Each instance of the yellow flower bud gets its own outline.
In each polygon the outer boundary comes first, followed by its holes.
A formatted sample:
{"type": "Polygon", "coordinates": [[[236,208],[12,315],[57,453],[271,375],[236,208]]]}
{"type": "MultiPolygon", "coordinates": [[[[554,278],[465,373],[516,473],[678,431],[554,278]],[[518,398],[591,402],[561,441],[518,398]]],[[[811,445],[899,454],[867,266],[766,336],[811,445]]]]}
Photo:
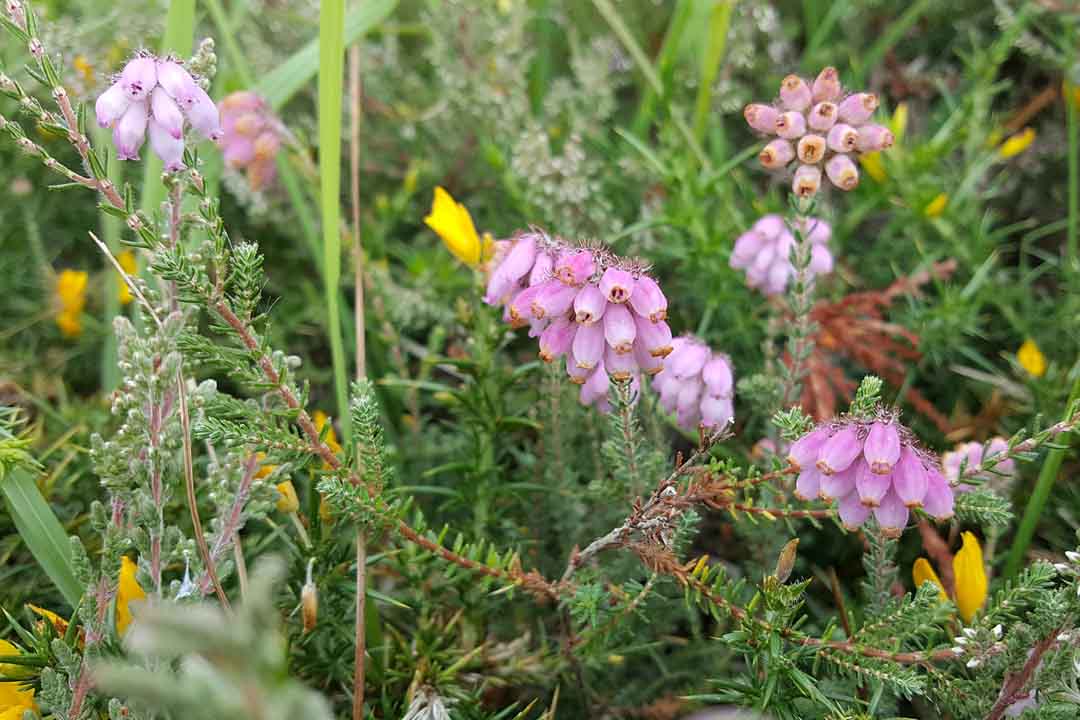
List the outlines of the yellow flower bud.
{"type": "Polygon", "coordinates": [[[294,486],[290,479],[275,485],[280,495],[275,507],[280,511],[286,513],[294,513],[298,511],[300,506],[298,497],[294,486]]]}
{"type": "Polygon", "coordinates": [[[301,603],[303,627],[304,633],[309,633],[314,629],[317,622],[318,610],[318,594],[317,587],[313,581],[312,574],[314,559],[308,563],[306,580],[302,588],[301,595],[301,603]]]}
{"type": "Polygon", "coordinates": [[[867,174],[874,180],[879,183],[883,183],[887,176],[880,151],[876,151],[863,154],[860,158],[860,163],[867,174]]]}
{"type": "Polygon", "coordinates": [[[1022,367],[1031,375],[1037,378],[1041,377],[1045,374],[1047,367],[1047,360],[1034,340],[1029,338],[1021,346],[1017,352],[1017,360],[1022,367]]]}
{"type": "Polygon", "coordinates": [[[908,107],[907,103],[901,102],[897,106],[893,114],[890,124],[890,128],[894,136],[896,144],[901,141],[905,133],[908,122],[908,107]]]}
{"type": "Polygon", "coordinates": [[[1036,137],[1036,131],[1032,128],[1028,127],[1010,137],[999,147],[998,154],[1001,159],[1009,159],[1023,152],[1032,144],[1036,137]]]}
{"type": "Polygon", "coordinates": [[[962,535],[962,548],[954,555],[953,564],[956,586],[956,604],[965,623],[970,623],[987,599],[988,582],[983,561],[982,549],[975,535],[965,531],[962,535]]]}
{"type": "Polygon", "coordinates": [[[942,215],[949,201],[949,196],[945,193],[940,193],[926,205],[923,211],[924,215],[928,218],[936,218],[942,215]]]}
{"type": "MultiPolygon", "coordinates": [[[[126,274],[133,277],[137,272],[137,264],[136,257],[133,251],[129,250],[123,250],[116,255],[117,261],[126,274]]],[[[129,287],[122,276],[118,276],[118,292],[121,305],[127,305],[133,300],[133,296],[129,287]]]]}
{"type": "Polygon", "coordinates": [[[424,218],[424,222],[440,236],[449,251],[462,262],[472,267],[477,267],[486,259],[485,252],[490,253],[490,248],[486,248],[477,232],[470,214],[466,208],[455,200],[442,186],[435,188],[431,213],[424,218]]]}
{"type": "Polygon", "coordinates": [[[927,582],[931,582],[939,588],[939,599],[944,602],[948,599],[941,581],[929,561],[925,558],[920,557],[915,562],[912,569],[913,579],[917,589],[927,582]]]}

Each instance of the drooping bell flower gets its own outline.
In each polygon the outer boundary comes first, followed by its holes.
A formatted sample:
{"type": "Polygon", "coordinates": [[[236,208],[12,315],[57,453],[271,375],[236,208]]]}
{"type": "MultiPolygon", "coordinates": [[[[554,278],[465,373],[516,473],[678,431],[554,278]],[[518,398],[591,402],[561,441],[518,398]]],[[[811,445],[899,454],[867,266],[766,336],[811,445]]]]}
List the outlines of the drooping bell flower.
{"type": "Polygon", "coordinates": [[[921,448],[912,432],[900,423],[896,412],[880,409],[869,417],[845,417],[821,424],[792,443],[787,461],[799,471],[795,489],[796,496],[804,500],[819,498],[829,502],[836,501],[840,520],[849,529],[858,528],[872,513],[886,536],[898,536],[907,524],[911,509],[920,507],[928,514],[939,519],[951,518],[954,508],[953,489],[943,476],[936,456],[921,448]]]}
{"type": "MultiPolygon", "coordinates": [[[[224,160],[231,169],[244,170],[251,190],[259,191],[268,187],[276,176],[276,158],[286,131],[262,97],[251,91],[238,91],[227,96],[220,101],[221,122],[223,133],[221,144],[224,160]]],[[[451,251],[469,265],[476,265],[480,262],[474,259],[471,242],[476,233],[467,211],[441,188],[437,187],[431,215],[424,219],[444,240],[451,251]],[[430,223],[428,218],[435,218],[437,224],[447,223],[450,228],[460,228],[453,246],[441,230],[430,223]],[[467,219],[471,234],[460,234],[467,228],[463,220],[467,219]],[[455,246],[465,251],[461,256],[455,250],[455,246]],[[455,217],[464,212],[464,219],[455,217]]],[[[491,236],[485,235],[485,251],[490,255],[491,236]]]]}
{"type": "Polygon", "coordinates": [[[960,492],[970,491],[973,485],[966,480],[979,480],[985,482],[992,482],[999,478],[1010,479],[1015,476],[1016,469],[1014,460],[1006,456],[1008,449],[1008,441],[1001,437],[995,437],[985,444],[977,442],[960,443],[951,451],[944,453],[942,460],[945,479],[960,492]],[[983,459],[997,459],[991,469],[983,469],[983,459]]]}
{"type": "Polygon", "coordinates": [[[148,134],[152,151],[160,157],[166,169],[171,172],[184,169],[183,155],[185,122],[213,142],[222,138],[222,131],[218,109],[206,93],[180,64],[172,58],[160,58],[148,53],[141,53],[126,64],[114,83],[99,96],[95,104],[95,113],[98,124],[104,128],[111,128],[118,158],[122,160],[138,160],[140,151],[148,134]]]}
{"type": "Polygon", "coordinates": [[[792,188],[797,195],[807,197],[815,195],[820,187],[823,174],[835,186],[846,191],[854,189],[859,183],[859,173],[851,155],[881,151],[893,145],[894,137],[887,128],[870,122],[878,104],[876,96],[869,93],[852,93],[845,97],[836,68],[826,67],[811,84],[797,75],[788,75],[781,83],[778,101],[774,104],[750,104],[744,110],[744,117],[752,130],[770,136],[777,136],[759,154],[759,162],[769,170],[784,169],[797,158],[798,166],[794,174],[792,188]]]}
{"type": "Polygon", "coordinates": [[[673,351],[663,359],[662,368],[652,379],[652,386],[659,394],[662,407],[669,412],[674,412],[681,427],[692,431],[700,425],[709,428],[723,428],[733,421],[734,413],[733,405],[734,383],[732,365],[727,355],[713,352],[704,342],[693,336],[685,335],[672,340],[673,351]]]}
{"type": "MultiPolygon", "coordinates": [[[[790,258],[796,239],[780,215],[771,214],[762,217],[750,229],[737,238],[729,262],[732,268],[745,270],[748,286],[759,290],[766,295],[776,295],[784,292],[788,284],[795,276],[796,272],[790,258]]],[[[810,244],[810,262],[806,272],[809,279],[832,272],[833,258],[828,248],[828,242],[831,236],[831,227],[824,221],[814,217],[799,222],[798,227],[810,244]]]]}

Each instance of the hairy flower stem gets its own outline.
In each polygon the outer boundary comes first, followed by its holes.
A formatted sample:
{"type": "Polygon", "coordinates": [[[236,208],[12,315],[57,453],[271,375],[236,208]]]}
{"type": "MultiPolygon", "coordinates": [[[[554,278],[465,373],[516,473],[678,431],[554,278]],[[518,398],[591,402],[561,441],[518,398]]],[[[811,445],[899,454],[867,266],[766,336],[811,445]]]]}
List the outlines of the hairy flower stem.
{"type": "Polygon", "coordinates": [[[797,402],[801,394],[805,363],[813,349],[812,336],[814,329],[811,317],[813,301],[813,287],[810,280],[811,243],[808,236],[803,230],[813,208],[813,199],[799,197],[794,202],[796,221],[792,223],[790,229],[795,239],[791,254],[791,261],[795,271],[795,277],[789,288],[788,299],[794,321],[787,343],[790,366],[784,377],[784,386],[779,409],[787,409],[797,402]]]}

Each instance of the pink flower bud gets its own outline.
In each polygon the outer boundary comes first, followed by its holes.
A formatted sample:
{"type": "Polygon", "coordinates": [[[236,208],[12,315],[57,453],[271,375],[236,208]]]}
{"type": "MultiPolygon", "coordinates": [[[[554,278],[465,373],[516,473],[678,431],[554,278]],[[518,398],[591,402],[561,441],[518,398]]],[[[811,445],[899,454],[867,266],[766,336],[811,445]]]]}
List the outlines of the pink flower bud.
{"type": "Polygon", "coordinates": [[[823,445],[830,435],[829,429],[823,427],[819,427],[805,434],[793,443],[789,449],[787,460],[791,464],[801,470],[814,467],[823,445]]]}
{"type": "Polygon", "coordinates": [[[529,273],[537,256],[537,249],[535,235],[527,234],[521,236],[513,245],[502,262],[495,268],[489,280],[486,294],[484,299],[487,304],[494,305],[501,303],[514,288],[520,279],[529,273]]]}
{"type": "Polygon", "coordinates": [[[196,85],[193,92],[194,100],[186,110],[187,119],[195,129],[209,139],[216,142],[221,139],[223,133],[220,122],[220,113],[212,100],[202,89],[196,85]]]}
{"type": "Polygon", "coordinates": [[[811,257],[809,267],[810,273],[814,275],[822,275],[830,273],[833,269],[833,258],[827,246],[820,244],[816,244],[811,247],[811,257]]]}
{"type": "Polygon", "coordinates": [[[849,531],[854,531],[864,524],[870,515],[871,509],[861,503],[859,496],[857,492],[852,492],[841,498],[838,504],[838,516],[844,528],[849,531]]]}
{"type": "Polygon", "coordinates": [[[835,67],[826,67],[819,74],[815,80],[812,87],[812,101],[819,103],[825,101],[830,102],[834,102],[838,100],[842,91],[838,73],[835,67]]]}
{"type": "Polygon", "coordinates": [[[536,286],[539,290],[529,306],[534,318],[557,318],[566,314],[569,310],[577,294],[577,289],[566,285],[557,280],[551,280],[536,286]]]}
{"type": "Polygon", "coordinates": [[[135,58],[127,63],[120,74],[119,82],[128,98],[133,101],[141,101],[147,99],[158,82],[155,59],[148,56],[135,58]]]}
{"type": "MultiPolygon", "coordinates": [[[[655,375],[659,373],[663,370],[663,357],[655,356],[650,352],[642,338],[641,330],[639,325],[638,336],[634,343],[634,348],[633,357],[640,371],[648,375],[655,375]]],[[[660,388],[655,388],[658,392],[660,388]]]]}
{"type": "Polygon", "coordinates": [[[894,142],[894,137],[891,131],[887,128],[883,126],[874,124],[864,125],[858,129],[858,137],[856,147],[861,152],[868,152],[879,151],[891,147],[894,142]]]}
{"type": "Polygon", "coordinates": [[[806,130],[806,123],[805,116],[799,112],[789,111],[778,116],[775,125],[776,134],[783,139],[794,140],[805,134],[806,130]]]}
{"type": "Polygon", "coordinates": [[[603,357],[605,349],[605,339],[603,326],[600,322],[589,325],[578,325],[572,344],[573,355],[578,367],[585,369],[592,369],[600,362],[603,357]]]}
{"type": "Polygon", "coordinates": [[[552,362],[567,352],[571,347],[577,327],[570,319],[563,317],[555,320],[546,328],[540,336],[539,344],[540,348],[539,356],[546,362],[552,362]]]}
{"type": "Polygon", "coordinates": [[[811,105],[812,97],[811,89],[803,79],[795,75],[788,75],[782,82],[780,89],[780,99],[783,106],[788,110],[801,112],[811,105]]]}
{"type": "Polygon", "coordinates": [[[802,230],[807,240],[814,244],[823,244],[827,243],[831,236],[831,228],[829,224],[823,220],[816,218],[808,218],[802,227],[802,230]]]}
{"type": "Polygon", "coordinates": [[[732,422],[734,414],[732,401],[730,397],[719,397],[706,394],[700,401],[701,424],[707,427],[724,427],[732,422]]]}
{"type": "Polygon", "coordinates": [[[801,197],[809,197],[814,195],[819,191],[821,180],[821,172],[819,168],[813,165],[804,165],[799,166],[794,175],[792,187],[795,194],[801,197]]]}
{"type": "Polygon", "coordinates": [[[853,190],[859,183],[859,171],[849,156],[840,154],[829,159],[825,166],[827,176],[834,186],[846,191],[853,190]]]}
{"type": "Polygon", "coordinates": [[[861,125],[867,121],[878,107],[878,99],[873,93],[857,93],[848,96],[838,105],[838,120],[854,125],[861,125]]]}
{"type": "Polygon", "coordinates": [[[593,324],[600,320],[603,316],[608,303],[600,289],[593,285],[587,285],[577,293],[573,303],[576,322],[583,324],[593,324]]]}
{"type": "Polygon", "coordinates": [[[892,472],[893,490],[904,504],[909,507],[917,507],[922,504],[927,493],[928,487],[928,476],[922,461],[910,447],[904,447],[892,472]]]}
{"type": "MultiPolygon", "coordinates": [[[[702,389],[702,384],[697,379],[687,379],[682,381],[681,387],[678,394],[676,402],[676,410],[687,415],[690,418],[696,419],[698,417],[699,401],[702,389]]],[[[680,424],[689,425],[694,421],[688,422],[680,421],[680,424]]]]}
{"type": "Polygon", "coordinates": [[[819,496],[823,500],[827,502],[854,494],[856,502],[860,502],[855,487],[855,467],[850,467],[842,471],[831,474],[821,474],[819,496]]]}
{"type": "Polygon", "coordinates": [[[571,349],[567,357],[566,366],[567,373],[571,382],[580,385],[584,384],[592,371],[592,367],[586,368],[582,367],[571,349]]]}
{"type": "Polygon", "coordinates": [[[117,82],[110,86],[97,100],[95,104],[95,113],[98,124],[101,128],[111,127],[116,123],[128,108],[130,101],[121,84],[117,82]]]}
{"type": "Polygon", "coordinates": [[[889,474],[899,459],[901,447],[899,434],[896,427],[892,422],[878,422],[872,423],[863,446],[863,454],[871,472],[881,475],[889,474]]]}
{"type": "Polygon", "coordinates": [[[633,276],[627,271],[610,266],[603,274],[599,283],[599,288],[610,303],[623,303],[630,299],[635,283],[633,276]]]}
{"type": "Polygon", "coordinates": [[[158,60],[157,65],[157,81],[182,109],[187,110],[196,100],[196,90],[198,86],[189,73],[177,63],[169,60],[158,60]]]}
{"type": "Polygon", "coordinates": [[[698,342],[688,342],[671,355],[666,366],[673,373],[676,378],[686,379],[698,376],[710,354],[708,347],[698,342]]]}
{"type": "Polygon", "coordinates": [[[655,323],[665,320],[667,316],[667,300],[659,286],[652,278],[642,274],[636,281],[629,301],[631,306],[637,314],[655,323]]]}
{"type": "Polygon", "coordinates": [[[909,519],[909,510],[894,492],[890,492],[883,498],[881,502],[874,510],[874,514],[881,527],[883,534],[887,537],[895,538],[901,535],[909,519]]]}
{"type": "Polygon", "coordinates": [[[117,149],[117,157],[122,160],[139,160],[139,151],[145,139],[148,117],[146,104],[142,102],[132,102],[114,127],[113,136],[114,143],[117,149]]]}
{"type": "Polygon", "coordinates": [[[817,466],[824,474],[829,475],[845,470],[851,466],[862,450],[862,443],[854,426],[849,425],[843,428],[826,440],[822,447],[817,462],[817,466]]]}
{"type": "Polygon", "coordinates": [[[567,251],[560,255],[555,264],[555,275],[566,284],[577,286],[584,284],[595,272],[596,268],[595,262],[592,252],[585,250],[567,251]]]}
{"type": "Polygon", "coordinates": [[[819,493],[821,476],[818,470],[811,466],[799,473],[796,483],[794,494],[798,499],[805,501],[810,501],[816,498],[819,493]]]}
{"type": "Polygon", "coordinates": [[[927,486],[926,493],[923,499],[923,508],[930,515],[939,520],[949,519],[954,513],[954,495],[953,490],[936,467],[928,467],[927,472],[927,486]]]}
{"type": "Polygon", "coordinates": [[[631,312],[623,304],[609,304],[604,314],[602,323],[606,342],[619,354],[627,354],[631,352],[636,335],[636,326],[631,312]]]}
{"type": "Polygon", "coordinates": [[[784,232],[787,228],[784,218],[776,214],[768,214],[758,219],[751,228],[761,234],[766,238],[772,239],[784,232]]]}
{"type": "Polygon", "coordinates": [[[820,136],[812,134],[808,134],[799,139],[797,146],[797,156],[801,163],[814,164],[820,162],[825,155],[826,147],[826,139],[820,136]]]}
{"type": "Polygon", "coordinates": [[[888,475],[882,475],[873,473],[867,463],[860,460],[854,463],[856,489],[861,502],[868,507],[877,507],[890,489],[892,478],[888,475]]]}
{"type": "Polygon", "coordinates": [[[762,149],[758,156],[759,161],[764,168],[772,169],[776,169],[784,167],[795,157],[795,151],[791,143],[786,140],[778,139],[770,142],[762,149]]]}
{"type": "Polygon", "coordinates": [[[254,160],[255,156],[254,142],[247,138],[238,136],[226,142],[223,148],[223,157],[225,161],[229,166],[234,168],[247,166],[254,160]]]}
{"type": "Polygon", "coordinates": [[[610,378],[603,364],[599,364],[592,372],[582,387],[580,394],[580,401],[585,405],[591,405],[598,400],[606,397],[610,383],[610,378]]]}
{"type": "Polygon", "coordinates": [[[672,352],[673,342],[671,330],[665,321],[652,322],[638,315],[635,319],[636,331],[636,344],[640,344],[648,354],[655,358],[662,358],[667,356],[672,352]]]}
{"type": "Polygon", "coordinates": [[[770,134],[774,134],[777,115],[778,111],[771,106],[762,104],[749,104],[744,109],[744,117],[751,128],[759,132],[770,134]]]}
{"type": "Polygon", "coordinates": [[[731,395],[733,384],[733,374],[728,360],[723,355],[715,355],[702,367],[702,378],[708,389],[709,394],[719,397],[731,395]]]}
{"type": "Polygon", "coordinates": [[[858,139],[858,131],[850,125],[844,123],[840,123],[833,126],[829,131],[827,137],[827,144],[830,149],[838,153],[847,153],[856,150],[858,139]]]}
{"type": "Polygon", "coordinates": [[[537,285],[548,281],[553,278],[553,274],[554,260],[550,254],[545,252],[541,252],[536,255],[535,261],[529,274],[528,285],[537,285]]]}
{"type": "Polygon", "coordinates": [[[827,131],[835,125],[837,114],[837,107],[834,103],[828,102],[820,102],[813,107],[810,112],[807,119],[809,127],[813,130],[821,132],[827,131]]]}
{"type": "Polygon", "coordinates": [[[739,236],[736,241],[729,262],[730,266],[734,268],[745,268],[755,259],[757,254],[767,241],[766,237],[754,230],[750,230],[739,236]]]}
{"type": "Polygon", "coordinates": [[[532,304],[536,299],[545,285],[539,285],[523,289],[514,296],[509,305],[509,314],[511,322],[517,327],[521,327],[534,317],[532,309],[532,304]]]}
{"type": "Polygon", "coordinates": [[[183,161],[184,143],[182,137],[175,137],[172,133],[157,122],[156,118],[150,118],[148,124],[148,131],[151,148],[162,161],[165,169],[170,172],[176,172],[186,168],[183,161]]]}
{"type": "Polygon", "coordinates": [[[612,380],[623,382],[628,381],[634,376],[638,369],[636,360],[633,352],[623,354],[617,353],[609,346],[605,353],[604,362],[604,366],[612,380]]]}
{"type": "Polygon", "coordinates": [[[155,88],[151,95],[150,107],[153,118],[159,126],[175,139],[183,138],[183,115],[175,102],[161,86],[155,88]]]}

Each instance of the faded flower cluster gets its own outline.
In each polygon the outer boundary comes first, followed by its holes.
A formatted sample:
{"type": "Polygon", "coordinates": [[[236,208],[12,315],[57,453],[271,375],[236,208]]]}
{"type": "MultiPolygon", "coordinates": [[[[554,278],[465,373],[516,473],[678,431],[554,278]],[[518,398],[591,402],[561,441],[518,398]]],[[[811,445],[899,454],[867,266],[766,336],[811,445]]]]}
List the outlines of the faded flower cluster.
{"type": "Polygon", "coordinates": [[[652,386],[659,394],[661,406],[667,411],[676,413],[679,425],[688,429],[695,429],[699,424],[708,428],[722,428],[732,422],[734,416],[733,401],[733,370],[729,356],[714,352],[702,341],[690,334],[673,339],[672,345],[674,349],[663,361],[663,369],[652,379],[652,386]]]}

